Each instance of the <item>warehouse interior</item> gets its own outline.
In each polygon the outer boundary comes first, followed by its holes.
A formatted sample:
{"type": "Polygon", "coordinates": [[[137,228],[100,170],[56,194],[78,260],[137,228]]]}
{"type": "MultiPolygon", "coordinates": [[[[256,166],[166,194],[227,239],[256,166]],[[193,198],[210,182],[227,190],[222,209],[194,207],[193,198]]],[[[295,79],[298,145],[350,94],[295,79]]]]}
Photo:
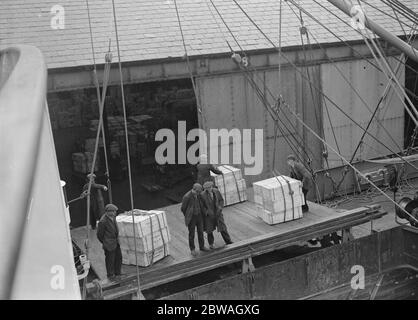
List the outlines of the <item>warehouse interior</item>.
{"type": "MultiPolygon", "coordinates": [[[[135,202],[133,206],[145,209],[156,208],[179,202],[184,193],[191,187],[193,181],[191,167],[187,165],[158,165],[155,161],[155,133],[162,128],[167,128],[177,133],[177,121],[186,121],[187,131],[198,127],[196,102],[190,79],[174,80],[125,85],[125,90],[133,190],[135,202]]],[[[48,93],[48,103],[55,142],[61,178],[67,183],[66,188],[68,200],[75,199],[80,196],[94,151],[99,114],[96,90],[92,88],[48,93]]],[[[107,153],[113,202],[122,210],[130,210],[128,172],[123,114],[119,85],[108,87],[105,104],[104,122],[106,149],[101,139],[99,145],[99,158],[95,170],[97,177],[96,182],[106,185],[106,171],[105,148],[107,153]]],[[[85,224],[85,199],[70,203],[72,228],[85,224]]],[[[110,194],[105,194],[105,202],[110,194]]]]}

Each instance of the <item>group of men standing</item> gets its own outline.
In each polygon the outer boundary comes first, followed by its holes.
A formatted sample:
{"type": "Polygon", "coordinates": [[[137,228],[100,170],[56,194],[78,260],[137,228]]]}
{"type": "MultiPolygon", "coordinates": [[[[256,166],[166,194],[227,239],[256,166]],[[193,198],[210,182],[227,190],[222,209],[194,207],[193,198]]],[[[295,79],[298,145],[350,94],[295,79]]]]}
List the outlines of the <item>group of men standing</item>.
{"type": "Polygon", "coordinates": [[[197,255],[195,248],[195,233],[197,232],[199,247],[200,251],[210,251],[205,247],[204,240],[204,232],[207,232],[207,239],[210,249],[214,249],[214,237],[213,233],[216,229],[220,232],[223,239],[227,245],[233,243],[227,229],[224,219],[222,211],[224,204],[224,200],[221,194],[211,179],[210,172],[217,174],[223,174],[211,164],[207,164],[207,160],[205,156],[200,156],[200,162],[197,166],[197,181],[191,190],[183,196],[181,210],[185,218],[185,222],[189,233],[188,238],[190,251],[193,256],[197,255]]]}

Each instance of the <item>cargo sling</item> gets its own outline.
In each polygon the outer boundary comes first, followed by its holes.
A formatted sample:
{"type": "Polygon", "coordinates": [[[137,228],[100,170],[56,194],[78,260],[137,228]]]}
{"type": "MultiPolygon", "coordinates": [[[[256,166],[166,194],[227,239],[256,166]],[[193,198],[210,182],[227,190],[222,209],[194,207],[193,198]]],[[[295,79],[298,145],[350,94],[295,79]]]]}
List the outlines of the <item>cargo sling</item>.
{"type": "MultiPolygon", "coordinates": [[[[295,214],[294,197],[294,192],[291,187],[290,182],[282,175],[283,178],[286,182],[288,186],[289,190],[289,195],[291,196],[292,204],[292,220],[296,219],[295,218],[295,214]]],[[[286,200],[282,183],[278,177],[276,171],[273,170],[273,173],[276,179],[279,183],[281,187],[282,192],[284,201],[284,208],[286,212],[286,200]]],[[[284,214],[283,221],[284,223],[286,220],[286,214],[284,214]]]]}

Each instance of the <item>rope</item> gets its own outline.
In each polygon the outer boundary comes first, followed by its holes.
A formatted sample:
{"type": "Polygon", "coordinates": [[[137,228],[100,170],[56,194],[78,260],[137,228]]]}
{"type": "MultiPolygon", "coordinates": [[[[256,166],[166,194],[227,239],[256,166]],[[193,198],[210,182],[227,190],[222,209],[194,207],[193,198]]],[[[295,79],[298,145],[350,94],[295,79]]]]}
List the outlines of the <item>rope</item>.
{"type": "MultiPolygon", "coordinates": [[[[99,121],[96,136],[94,152],[93,157],[92,164],[90,172],[89,180],[87,192],[87,207],[86,236],[85,245],[87,261],[89,258],[89,240],[90,236],[89,232],[90,216],[91,192],[93,177],[94,170],[97,159],[99,139],[101,130],[101,127],[103,123],[103,119],[104,99],[99,102],[99,121]]],[[[89,25],[90,34],[90,38],[92,50],[94,66],[94,72],[96,76],[96,82],[97,80],[96,63],[94,51],[93,37],[91,25],[91,21],[89,5],[88,0],[86,0],[87,9],[89,25]]],[[[83,281],[83,298],[87,297],[86,296],[86,286],[87,276],[83,281]]],[[[103,95],[106,96],[107,85],[107,81],[105,77],[103,87],[103,95]]]]}
{"type": "Polygon", "coordinates": [[[203,126],[203,130],[207,124],[206,117],[202,108],[198,93],[197,88],[190,65],[190,62],[188,53],[185,41],[185,39],[182,26],[178,8],[176,0],[174,0],[176,14],[179,27],[181,35],[183,48],[185,53],[186,63],[186,64],[192,84],[193,90],[195,95],[198,112],[200,113],[203,119],[202,128],[203,126]]]}
{"type": "MultiPolygon", "coordinates": [[[[94,44],[92,27],[90,11],[89,0],[86,0],[86,4],[88,17],[91,49],[93,60],[93,80],[95,85],[97,97],[99,107],[100,109],[101,100],[105,99],[105,91],[103,90],[101,96],[100,91],[100,87],[98,79],[96,62],[94,44]]],[[[112,193],[111,182],[109,176],[109,169],[107,151],[106,143],[105,132],[104,126],[102,126],[102,134],[104,150],[104,154],[105,162],[107,183],[109,198],[110,203],[112,203],[112,193]]],[[[110,49],[110,38],[109,40],[109,47],[108,52],[105,58],[105,67],[103,81],[103,87],[107,85],[109,74],[110,73],[106,71],[108,67],[110,69],[111,58],[110,49]]]]}
{"type": "MultiPolygon", "coordinates": [[[[323,92],[323,96],[337,109],[342,113],[356,125],[364,131],[366,130],[356,121],[350,116],[340,107],[332,100],[326,95],[323,92]]],[[[276,48],[275,44],[274,43],[261,29],[248,14],[237,2],[236,0],[233,0],[234,4],[235,2],[239,8],[254,25],[265,38],[276,48]]],[[[384,147],[392,153],[395,154],[403,159],[404,158],[383,143],[378,139],[369,133],[366,134],[369,136],[378,143],[384,147]]],[[[289,63],[289,64],[293,66],[298,73],[302,75],[300,76],[306,80],[306,78],[292,61],[284,55],[281,56],[289,63]]],[[[317,86],[313,85],[313,86],[316,90],[321,91],[317,86]]],[[[408,163],[410,165],[416,169],[418,170],[418,168],[412,164],[408,163]]],[[[293,0],[289,0],[287,1],[292,1],[293,4],[293,0]]]]}
{"type": "MultiPolygon", "coordinates": [[[[296,113],[292,111],[290,107],[286,104],[284,104],[291,114],[293,114],[296,119],[316,137],[325,143],[326,143],[329,148],[341,158],[355,171],[378,190],[380,193],[381,191],[374,183],[370,181],[357,169],[353,166],[342,156],[324,140],[319,136],[318,136],[316,132],[304,123],[296,113]]],[[[248,14],[239,4],[236,0],[232,0],[240,9],[246,16],[256,27],[269,42],[275,47],[274,43],[271,40],[260,28],[248,14]]],[[[382,193],[388,198],[397,206],[409,216],[415,220],[418,220],[414,217],[404,210],[394,201],[383,192],[382,193]]],[[[294,65],[286,56],[282,55],[290,64],[294,66],[294,65]]],[[[329,101],[333,103],[340,111],[342,111],[333,101],[328,98],[329,101]]],[[[295,69],[298,73],[299,71],[295,65],[295,69]]],[[[381,142],[375,138],[380,144],[381,142]]],[[[364,129],[359,125],[360,128],[364,129]]],[[[327,96],[324,94],[325,98],[327,96]]],[[[287,0],[290,1],[292,0],[287,0]]]]}
{"type": "MultiPolygon", "coordinates": [[[[383,71],[379,67],[368,58],[334,32],[328,27],[322,23],[316,18],[302,7],[296,4],[291,0],[287,0],[292,2],[292,4],[299,8],[314,21],[317,23],[330,33],[346,46],[354,53],[356,53],[356,57],[364,60],[378,70],[383,71]]],[[[324,6],[316,0],[313,0],[316,4],[324,9],[329,13],[341,21],[345,24],[351,27],[349,23],[324,6]]],[[[394,59],[401,62],[404,66],[416,74],[418,74],[418,71],[408,65],[403,61],[394,56],[394,59]]],[[[407,88],[405,86],[404,89],[406,91],[415,98],[418,98],[416,94],[407,88]]],[[[357,29],[356,32],[360,33],[357,29]]]]}
{"type": "MultiPolygon", "coordinates": [[[[118,58],[119,73],[120,79],[120,84],[122,100],[123,115],[124,119],[125,135],[125,139],[127,156],[128,168],[129,186],[130,194],[131,208],[131,212],[133,228],[133,233],[135,239],[136,237],[136,232],[134,222],[135,222],[133,210],[134,210],[133,190],[132,185],[132,178],[131,171],[129,143],[127,123],[126,109],[125,100],[124,90],[122,69],[120,51],[118,32],[118,26],[117,21],[115,4],[115,0],[112,0],[113,16],[117,48],[118,58]]],[[[142,294],[140,290],[140,281],[138,261],[136,241],[134,241],[135,253],[135,259],[136,269],[138,288],[138,297],[143,298],[142,294]]]]}
{"type": "MultiPolygon", "coordinates": [[[[351,164],[341,155],[331,146],[327,143],[327,146],[342,159],[349,166],[360,176],[367,181],[380,193],[396,206],[398,207],[406,214],[414,220],[418,222],[418,219],[417,219],[410,214],[405,210],[396,202],[389,196],[383,191],[379,188],[371,181],[361,172],[351,164]]],[[[317,139],[325,141],[312,129],[295,113],[293,112],[287,104],[284,104],[284,105],[302,125],[310,131],[317,139]]]]}

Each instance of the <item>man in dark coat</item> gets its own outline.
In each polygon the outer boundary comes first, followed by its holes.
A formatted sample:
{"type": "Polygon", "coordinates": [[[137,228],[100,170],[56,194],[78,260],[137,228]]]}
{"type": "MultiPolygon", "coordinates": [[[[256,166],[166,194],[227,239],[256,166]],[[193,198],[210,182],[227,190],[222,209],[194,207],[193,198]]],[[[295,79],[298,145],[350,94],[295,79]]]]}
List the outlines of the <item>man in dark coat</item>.
{"type": "Polygon", "coordinates": [[[107,274],[108,279],[112,280],[116,276],[121,275],[122,256],[118,238],[118,229],[116,219],[116,215],[118,208],[112,204],[107,204],[105,210],[105,214],[101,218],[98,224],[97,232],[97,236],[98,240],[102,243],[105,255],[105,259],[107,274]]]}
{"type": "Polygon", "coordinates": [[[196,182],[203,186],[204,183],[208,181],[213,181],[215,180],[211,177],[210,172],[212,172],[216,174],[223,174],[221,171],[216,168],[213,164],[209,164],[207,161],[207,156],[205,155],[201,155],[200,157],[199,164],[196,165],[197,175],[197,177],[196,182]]]}
{"type": "Polygon", "coordinates": [[[201,195],[205,209],[205,221],[204,228],[207,234],[209,244],[211,249],[214,249],[214,239],[213,232],[216,228],[220,232],[222,237],[227,245],[233,243],[228,232],[227,227],[225,223],[222,211],[224,203],[224,200],[221,194],[217,188],[213,188],[213,182],[207,181],[203,185],[204,190],[201,195]]]}
{"type": "Polygon", "coordinates": [[[200,251],[209,251],[204,245],[204,230],[203,223],[204,225],[203,216],[205,211],[204,209],[202,200],[200,194],[202,191],[202,187],[199,183],[195,183],[192,189],[183,196],[181,210],[184,215],[185,219],[185,223],[188,228],[188,233],[189,247],[193,256],[196,256],[195,245],[194,241],[195,233],[195,229],[197,229],[197,234],[200,251]]]}
{"type": "MultiPolygon", "coordinates": [[[[95,183],[96,174],[91,175],[92,181],[90,196],[90,224],[93,230],[94,228],[95,230],[97,221],[100,219],[104,212],[104,200],[103,196],[102,191],[108,191],[107,187],[103,185],[95,183]]],[[[85,197],[87,196],[89,182],[90,178],[90,173],[86,179],[86,183],[83,187],[83,191],[82,196],[85,197]]]]}
{"type": "Polygon", "coordinates": [[[307,204],[307,195],[312,186],[312,179],[311,175],[308,171],[303,165],[303,164],[298,161],[294,155],[289,155],[287,158],[287,162],[290,168],[290,177],[298,180],[302,182],[302,189],[304,196],[305,200],[305,204],[301,207],[303,212],[308,212],[309,208],[307,204]]]}

